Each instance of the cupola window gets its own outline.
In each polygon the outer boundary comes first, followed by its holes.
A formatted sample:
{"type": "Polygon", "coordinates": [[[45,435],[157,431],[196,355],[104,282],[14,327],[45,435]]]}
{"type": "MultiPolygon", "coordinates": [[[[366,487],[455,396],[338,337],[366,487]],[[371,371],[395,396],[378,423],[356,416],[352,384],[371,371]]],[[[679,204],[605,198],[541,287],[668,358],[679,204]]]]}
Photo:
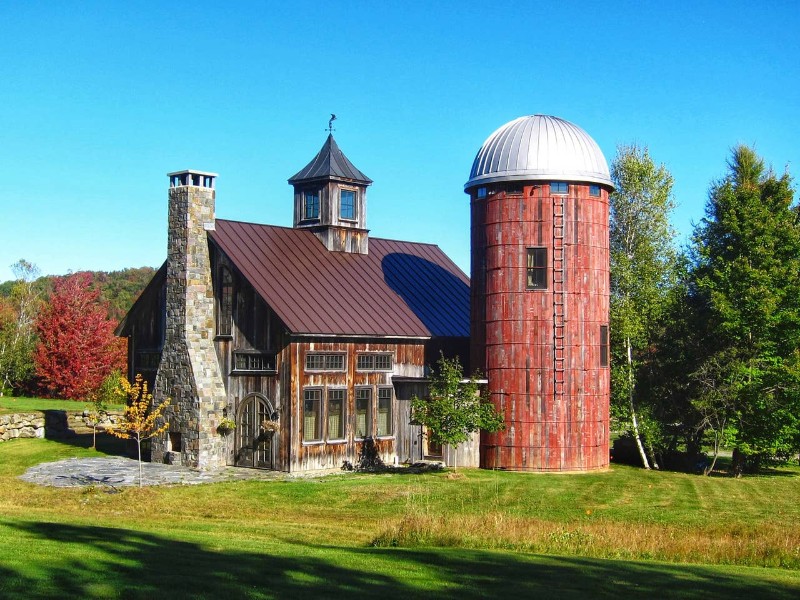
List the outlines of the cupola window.
{"type": "Polygon", "coordinates": [[[355,220],[355,191],[343,189],[340,192],[340,218],[347,220],[355,220]]]}
{"type": "Polygon", "coordinates": [[[318,191],[304,191],[303,218],[307,220],[319,218],[320,208],[320,200],[318,191]]]}

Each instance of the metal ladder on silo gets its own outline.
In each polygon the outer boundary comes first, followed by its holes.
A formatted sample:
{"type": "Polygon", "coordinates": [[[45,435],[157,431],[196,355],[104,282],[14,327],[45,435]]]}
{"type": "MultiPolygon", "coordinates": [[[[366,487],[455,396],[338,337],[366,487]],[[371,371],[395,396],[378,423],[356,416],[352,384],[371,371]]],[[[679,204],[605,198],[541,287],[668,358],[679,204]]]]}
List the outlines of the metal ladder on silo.
{"type": "Polygon", "coordinates": [[[565,338],[566,316],[566,297],[564,267],[565,257],[564,234],[565,225],[564,206],[564,196],[555,195],[553,199],[553,274],[552,282],[553,290],[553,333],[554,401],[563,399],[565,391],[565,338]]]}

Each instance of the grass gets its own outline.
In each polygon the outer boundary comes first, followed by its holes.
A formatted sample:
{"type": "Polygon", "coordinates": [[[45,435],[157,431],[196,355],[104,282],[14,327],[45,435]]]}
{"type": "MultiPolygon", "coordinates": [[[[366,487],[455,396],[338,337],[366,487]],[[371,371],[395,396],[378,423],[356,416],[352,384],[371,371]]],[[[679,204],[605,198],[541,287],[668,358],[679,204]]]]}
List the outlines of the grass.
{"type": "MultiPolygon", "coordinates": [[[[69,412],[82,412],[89,404],[90,402],[80,401],[38,398],[24,397],[0,396],[0,414],[22,413],[43,412],[47,410],[63,410],[69,412]]],[[[121,405],[111,405],[108,410],[115,412],[121,412],[125,408],[121,405]]]]}
{"type": "Polygon", "coordinates": [[[475,598],[502,595],[512,597],[656,597],[795,598],[800,592],[800,538],[795,531],[800,509],[796,500],[800,470],[788,467],[763,476],[739,479],[650,472],[618,466],[605,473],[578,475],[536,475],[463,469],[457,473],[371,475],[349,474],[316,479],[147,488],[110,493],[101,488],[61,489],[38,487],[16,479],[29,465],[76,456],[96,456],[119,449],[103,445],[95,452],[77,440],[70,445],[49,440],[18,440],[0,445],[0,597],[150,598],[157,593],[177,598],[332,596],[347,594],[386,598],[415,596],[475,598]]]}

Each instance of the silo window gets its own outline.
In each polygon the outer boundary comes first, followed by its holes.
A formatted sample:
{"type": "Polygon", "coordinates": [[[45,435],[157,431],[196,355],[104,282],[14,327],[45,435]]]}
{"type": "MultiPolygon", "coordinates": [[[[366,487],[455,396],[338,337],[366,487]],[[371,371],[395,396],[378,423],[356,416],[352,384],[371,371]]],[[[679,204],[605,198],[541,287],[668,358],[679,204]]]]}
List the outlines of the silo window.
{"type": "Polygon", "coordinates": [[[304,191],[304,196],[303,219],[318,219],[319,217],[320,206],[319,193],[318,191],[304,191]]]}
{"type": "Polygon", "coordinates": [[[609,329],[607,325],[600,325],[600,367],[609,367],[609,329]]]}
{"type": "Polygon", "coordinates": [[[477,188],[477,192],[476,195],[478,199],[483,199],[487,197],[487,188],[484,186],[477,188]]]}
{"type": "Polygon", "coordinates": [[[537,247],[535,248],[527,248],[527,281],[526,288],[530,290],[540,290],[547,289],[547,247],[537,247]]]}
{"type": "Polygon", "coordinates": [[[600,190],[600,186],[598,185],[590,185],[589,188],[589,195],[593,197],[598,197],[601,195],[600,190]]]}
{"type": "Polygon", "coordinates": [[[550,190],[552,194],[568,194],[568,182],[550,182],[550,190]]]}

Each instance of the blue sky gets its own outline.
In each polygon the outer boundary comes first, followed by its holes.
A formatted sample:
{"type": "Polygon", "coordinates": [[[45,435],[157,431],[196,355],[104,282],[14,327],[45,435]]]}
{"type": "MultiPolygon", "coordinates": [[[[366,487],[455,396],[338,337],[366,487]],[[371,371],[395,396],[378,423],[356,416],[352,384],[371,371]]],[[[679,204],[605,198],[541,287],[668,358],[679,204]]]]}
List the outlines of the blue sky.
{"type": "Polygon", "coordinates": [[[469,273],[469,209],[463,187],[478,148],[497,127],[519,116],[536,113],[557,115],[582,127],[597,141],[610,163],[619,144],[641,143],[673,172],[678,207],[673,220],[683,239],[701,217],[710,182],[723,175],[731,146],[750,143],[778,172],[800,170],[800,3],[787,2],[530,2],[2,2],[0,12],[0,281],[12,278],[9,266],[21,257],[36,263],[44,275],[160,264],[166,256],[166,172],[190,168],[218,172],[217,217],[291,226],[292,192],[286,180],[308,162],[323,144],[329,113],[337,113],[335,139],[353,163],[375,181],[368,194],[368,225],[373,236],[437,243],[469,273]]]}

